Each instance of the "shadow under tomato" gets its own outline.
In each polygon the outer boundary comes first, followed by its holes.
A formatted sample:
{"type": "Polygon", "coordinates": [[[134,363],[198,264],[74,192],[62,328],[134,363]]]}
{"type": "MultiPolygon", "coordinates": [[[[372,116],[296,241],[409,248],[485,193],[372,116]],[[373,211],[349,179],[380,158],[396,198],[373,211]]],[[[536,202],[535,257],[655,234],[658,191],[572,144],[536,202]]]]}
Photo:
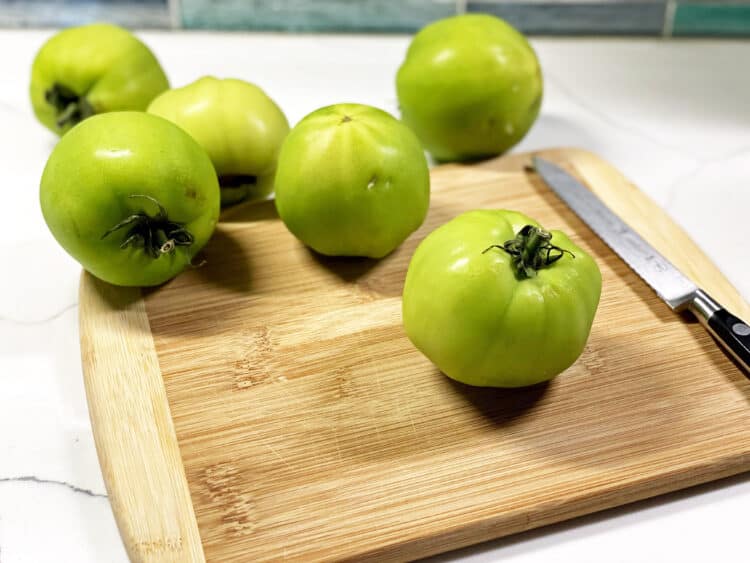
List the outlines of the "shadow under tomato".
{"type": "Polygon", "coordinates": [[[478,165],[495,159],[504,154],[505,153],[499,153],[497,154],[491,154],[480,156],[469,157],[460,159],[442,159],[435,157],[431,157],[435,165],[436,166],[440,166],[453,164],[460,165],[478,165]]]}
{"type": "Polygon", "coordinates": [[[319,253],[307,247],[305,247],[310,256],[314,262],[330,271],[346,282],[354,282],[361,278],[370,272],[374,267],[380,263],[380,260],[371,258],[361,257],[339,256],[327,256],[319,253]]]}
{"type": "Polygon", "coordinates": [[[252,264],[246,249],[242,246],[234,233],[219,226],[207,245],[193,260],[195,267],[189,268],[172,280],[162,286],[143,291],[151,324],[153,335],[187,336],[216,334],[231,329],[233,321],[232,315],[241,308],[238,302],[252,294],[252,264]]]}
{"type": "Polygon", "coordinates": [[[273,200],[266,200],[262,201],[252,201],[244,202],[222,209],[219,219],[219,223],[237,223],[273,220],[279,219],[273,200]]]}
{"type": "Polygon", "coordinates": [[[455,393],[459,394],[490,422],[495,425],[500,426],[510,423],[532,410],[543,397],[551,385],[549,381],[526,387],[510,388],[475,387],[458,382],[445,376],[440,374],[455,393]]]}
{"type": "Polygon", "coordinates": [[[152,288],[143,288],[113,285],[98,278],[87,271],[83,274],[86,283],[90,290],[98,295],[99,299],[106,302],[109,307],[114,310],[121,311],[129,309],[133,303],[141,299],[143,293],[152,288]]]}
{"type": "Polygon", "coordinates": [[[206,262],[193,270],[193,275],[198,276],[203,281],[224,289],[239,293],[245,294],[252,290],[251,260],[249,255],[243,246],[231,231],[223,229],[219,226],[208,243],[195,259],[197,265],[204,261],[206,262]]]}
{"type": "Polygon", "coordinates": [[[305,247],[314,262],[328,269],[344,281],[366,283],[375,292],[388,297],[402,295],[403,283],[412,255],[421,241],[436,228],[470,208],[433,196],[427,216],[421,226],[388,254],[379,259],[363,257],[327,256],[305,247]]]}

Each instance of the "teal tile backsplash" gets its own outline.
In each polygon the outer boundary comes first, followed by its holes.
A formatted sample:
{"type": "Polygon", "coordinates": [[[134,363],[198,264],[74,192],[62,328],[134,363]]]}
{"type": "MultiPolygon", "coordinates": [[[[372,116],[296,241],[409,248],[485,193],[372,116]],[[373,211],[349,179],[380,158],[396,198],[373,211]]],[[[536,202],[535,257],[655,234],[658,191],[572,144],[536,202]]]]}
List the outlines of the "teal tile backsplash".
{"type": "Polygon", "coordinates": [[[490,13],[501,17],[516,27],[532,34],[577,35],[662,35],[666,8],[666,0],[651,0],[619,2],[607,1],[596,2],[586,1],[538,1],[468,0],[467,11],[474,12],[490,13]]]}
{"type": "Polygon", "coordinates": [[[737,2],[705,1],[703,2],[678,2],[675,7],[672,25],[672,34],[676,36],[750,36],[750,2],[737,2]]]}
{"type": "Polygon", "coordinates": [[[602,35],[750,37],[750,0],[0,0],[0,27],[64,27],[94,21],[110,21],[132,28],[178,28],[220,30],[248,30],[302,32],[351,32],[410,33],[437,19],[463,12],[480,12],[498,15],[525,33],[536,35],[602,35]]]}
{"type": "Polygon", "coordinates": [[[414,31],[433,20],[456,14],[456,0],[237,0],[181,0],[183,25],[188,28],[225,29],[285,30],[294,31],[371,31],[394,32],[414,31]]]}
{"type": "Polygon", "coordinates": [[[47,27],[64,27],[100,21],[105,21],[131,28],[169,28],[171,23],[167,0],[0,0],[0,28],[47,27]]]}

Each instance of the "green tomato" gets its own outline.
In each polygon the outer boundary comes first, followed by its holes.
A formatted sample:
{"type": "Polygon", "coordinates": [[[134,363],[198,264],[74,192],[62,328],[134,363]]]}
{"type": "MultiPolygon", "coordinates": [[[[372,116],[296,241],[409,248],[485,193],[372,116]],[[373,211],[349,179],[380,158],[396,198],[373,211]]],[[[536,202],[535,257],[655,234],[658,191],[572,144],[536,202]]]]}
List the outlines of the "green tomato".
{"type": "Polygon", "coordinates": [[[408,128],[389,114],[373,107],[356,104],[341,104],[322,108],[306,116],[290,133],[281,149],[276,179],[276,207],[281,218],[294,235],[317,252],[328,255],[362,256],[379,258],[389,253],[423,223],[429,204],[429,174],[425,156],[418,140],[408,128]]]}
{"type": "Polygon", "coordinates": [[[403,121],[412,128],[430,153],[438,160],[467,160],[493,156],[506,151],[520,141],[534,122],[540,110],[543,89],[541,70],[535,53],[522,34],[497,17],[479,14],[468,14],[439,20],[423,28],[414,38],[397,75],[397,92],[403,121]]]}
{"type": "Polygon", "coordinates": [[[140,112],[115,112],[92,117],[72,129],[55,147],[44,169],[40,190],[41,207],[47,225],[60,245],[91,274],[112,284],[127,286],[146,286],[157,285],[173,277],[185,268],[211,235],[217,222],[220,208],[218,183],[209,156],[190,136],[173,124],[161,118],[140,112]]]}
{"type": "Polygon", "coordinates": [[[519,387],[549,380],[569,367],[581,354],[588,338],[601,293],[601,274],[594,260],[559,231],[546,232],[533,220],[520,213],[501,210],[480,210],[465,213],[438,228],[425,238],[414,253],[407,273],[403,295],[403,323],[408,336],[415,346],[452,379],[474,386],[519,387]]]}
{"type": "Polygon", "coordinates": [[[56,34],[45,43],[37,54],[32,66],[30,92],[33,109],[39,121],[52,131],[61,135],[79,122],[91,115],[113,111],[133,110],[144,111],[154,97],[169,87],[168,81],[156,58],[146,46],[128,31],[111,24],[93,24],[67,29],[56,34]]]}
{"type": "Polygon", "coordinates": [[[200,79],[185,87],[167,91],[155,99],[148,108],[148,112],[161,116],[179,125],[204,147],[210,156],[219,177],[222,196],[222,204],[226,205],[248,199],[259,199],[268,196],[273,190],[274,179],[280,147],[289,130],[288,120],[278,106],[258,86],[236,79],[221,80],[208,76],[200,79]]]}

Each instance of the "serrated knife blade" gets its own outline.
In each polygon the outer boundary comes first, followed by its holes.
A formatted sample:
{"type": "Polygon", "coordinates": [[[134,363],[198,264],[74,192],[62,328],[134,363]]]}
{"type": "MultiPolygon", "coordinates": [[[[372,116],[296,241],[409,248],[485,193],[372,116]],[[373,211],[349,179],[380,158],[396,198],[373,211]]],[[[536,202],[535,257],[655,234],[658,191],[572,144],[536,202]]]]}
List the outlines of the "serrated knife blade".
{"type": "Polygon", "coordinates": [[[536,155],[533,159],[534,168],[547,185],[633,270],[675,311],[688,308],[708,330],[742,366],[746,373],[750,373],[750,326],[729,312],[700,288],[612,211],[592,192],[564,169],[536,155]]]}

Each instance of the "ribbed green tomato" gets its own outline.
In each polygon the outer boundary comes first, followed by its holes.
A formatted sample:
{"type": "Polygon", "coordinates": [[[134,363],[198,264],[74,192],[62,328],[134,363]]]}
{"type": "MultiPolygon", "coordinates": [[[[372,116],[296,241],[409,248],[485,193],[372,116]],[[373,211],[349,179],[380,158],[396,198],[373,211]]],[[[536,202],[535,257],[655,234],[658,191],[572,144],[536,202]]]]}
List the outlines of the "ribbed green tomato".
{"type": "Polygon", "coordinates": [[[403,121],[412,128],[430,153],[438,160],[468,160],[496,155],[506,151],[521,140],[534,122],[540,110],[543,88],[541,70],[535,53],[522,34],[497,17],[480,14],[467,14],[439,20],[427,26],[417,33],[397,74],[397,92],[403,121]]]}
{"type": "Polygon", "coordinates": [[[52,131],[61,135],[79,122],[91,115],[113,111],[133,110],[144,111],[154,97],[169,87],[168,81],[159,63],[151,51],[138,39],[126,30],[114,25],[100,23],[66,29],[56,34],[45,43],[37,54],[32,66],[30,92],[33,109],[39,121],[52,131]]]}
{"type": "Polygon", "coordinates": [[[158,285],[181,272],[210,237],[218,220],[220,205],[217,179],[208,155],[188,134],[167,120],[143,112],[115,112],[94,116],[78,125],[62,138],[53,151],[43,172],[40,189],[41,208],[47,225],[60,245],[88,271],[104,281],[123,286],[145,286],[158,285]]]}
{"type": "Polygon", "coordinates": [[[408,269],[403,295],[403,323],[408,336],[415,346],[452,379],[474,386],[519,387],[549,380],[569,367],[581,354],[588,338],[601,293],[601,274],[595,261],[561,232],[538,230],[539,224],[521,213],[501,210],[479,210],[462,214],[429,234],[415,251],[408,269]]]}
{"type": "Polygon", "coordinates": [[[379,258],[389,253],[423,223],[429,204],[429,174],[425,156],[418,140],[408,128],[389,114],[374,107],[356,104],[341,104],[322,108],[310,114],[294,127],[282,146],[276,178],[276,206],[281,218],[292,233],[317,252],[328,255],[362,256],[379,258]]]}
{"type": "Polygon", "coordinates": [[[180,126],[206,149],[218,174],[222,197],[222,204],[226,205],[249,199],[260,199],[272,193],[279,151],[283,141],[289,131],[289,124],[281,109],[258,86],[238,79],[218,79],[206,76],[184,87],[170,90],[157,97],[148,108],[148,112],[166,118],[180,126]]]}

